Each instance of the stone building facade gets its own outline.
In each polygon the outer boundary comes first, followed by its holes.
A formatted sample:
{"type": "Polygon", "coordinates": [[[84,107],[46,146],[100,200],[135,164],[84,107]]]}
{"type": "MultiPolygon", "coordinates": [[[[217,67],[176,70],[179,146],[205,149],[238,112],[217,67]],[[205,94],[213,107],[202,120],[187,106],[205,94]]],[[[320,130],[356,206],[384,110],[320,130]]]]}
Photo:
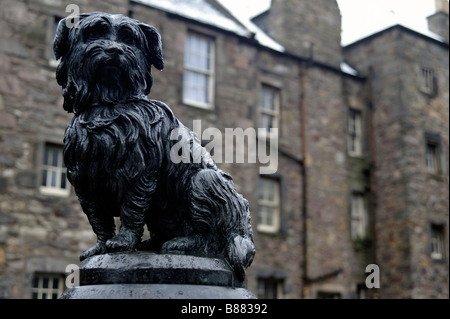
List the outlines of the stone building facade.
{"type": "MultiPolygon", "coordinates": [[[[448,298],[448,90],[448,37],[429,37],[400,26],[392,27],[343,48],[340,44],[340,12],[334,0],[331,5],[311,0],[273,1],[269,10],[254,18],[251,24],[239,20],[215,0],[179,1],[134,0],[110,0],[101,2],[77,1],[81,12],[98,11],[126,14],[156,27],[162,35],[165,64],[164,72],[154,71],[154,85],[149,98],[165,101],[185,125],[195,130],[206,147],[219,142],[212,153],[221,168],[232,175],[237,188],[250,202],[257,254],[248,272],[248,288],[260,298],[347,298],[370,297],[393,298],[448,298]],[[248,141],[241,150],[237,143],[228,143],[226,134],[242,129],[249,141],[262,139],[256,128],[278,129],[278,146],[267,142],[264,149],[277,169],[270,174],[260,174],[267,161],[262,156],[254,158],[248,141]],[[380,272],[380,288],[367,288],[366,265],[377,264],[380,272]],[[223,133],[212,137],[206,129],[215,127],[223,133]]],[[[63,132],[71,117],[62,110],[61,92],[55,80],[56,61],[52,58],[51,45],[55,24],[59,18],[67,16],[67,3],[61,0],[4,1],[0,5],[0,298],[38,298],[56,296],[63,290],[66,265],[77,264],[80,252],[94,244],[95,238],[70,186],[65,184],[64,168],[60,156],[63,132]]],[[[436,13],[448,26],[448,10],[436,13]]],[[[435,33],[441,23],[436,17],[430,17],[435,33]]]]}

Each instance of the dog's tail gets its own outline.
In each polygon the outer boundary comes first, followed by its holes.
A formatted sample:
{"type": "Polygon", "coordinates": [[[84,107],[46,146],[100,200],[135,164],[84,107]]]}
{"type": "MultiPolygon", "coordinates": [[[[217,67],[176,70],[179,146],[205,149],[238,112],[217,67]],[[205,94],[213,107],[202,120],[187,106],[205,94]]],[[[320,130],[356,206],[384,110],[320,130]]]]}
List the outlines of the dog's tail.
{"type": "Polygon", "coordinates": [[[214,243],[217,249],[213,249],[204,253],[218,253],[223,255],[231,267],[239,281],[245,281],[245,269],[249,267],[252,262],[255,251],[253,240],[253,234],[251,224],[251,218],[248,201],[236,191],[231,176],[218,169],[201,169],[192,180],[190,195],[191,205],[191,218],[194,229],[201,234],[207,234],[211,237],[210,244],[214,243]]]}
{"type": "Polygon", "coordinates": [[[238,280],[244,281],[246,276],[245,273],[245,269],[249,267],[252,263],[255,252],[255,247],[252,239],[246,236],[237,235],[231,238],[227,248],[227,258],[238,280]]]}

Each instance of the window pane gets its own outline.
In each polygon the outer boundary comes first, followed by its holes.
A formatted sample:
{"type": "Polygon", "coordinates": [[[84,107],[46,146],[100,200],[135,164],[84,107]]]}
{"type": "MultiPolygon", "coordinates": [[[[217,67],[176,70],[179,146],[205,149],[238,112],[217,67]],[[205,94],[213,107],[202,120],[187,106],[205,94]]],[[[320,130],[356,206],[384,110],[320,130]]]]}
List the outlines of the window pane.
{"type": "Polygon", "coordinates": [[[49,161],[50,151],[48,147],[45,147],[44,154],[44,158],[43,163],[44,165],[48,165],[49,163],[49,161]]]}
{"type": "Polygon", "coordinates": [[[350,136],[349,139],[349,148],[350,152],[355,152],[356,150],[356,141],[355,136],[350,136]]]}
{"type": "Polygon", "coordinates": [[[267,211],[267,207],[263,206],[261,206],[260,209],[260,214],[259,212],[260,218],[260,223],[261,225],[265,225],[269,224],[267,222],[267,215],[268,215],[267,211]]]}
{"type": "Polygon", "coordinates": [[[61,174],[61,188],[64,189],[65,189],[67,185],[66,184],[66,173],[64,172],[62,173],[61,174]]]}
{"type": "Polygon", "coordinates": [[[208,93],[207,95],[208,89],[208,76],[202,74],[198,74],[198,91],[197,89],[198,95],[197,100],[201,102],[207,103],[208,101],[208,93]]]}
{"type": "Polygon", "coordinates": [[[266,96],[266,100],[265,104],[266,108],[271,110],[275,110],[275,106],[274,104],[275,100],[274,93],[272,92],[267,92],[266,96]]]}
{"type": "Polygon", "coordinates": [[[48,171],[45,169],[43,169],[42,172],[42,186],[47,186],[47,175],[48,171]]]}
{"type": "Polygon", "coordinates": [[[273,218],[274,220],[274,208],[268,207],[266,207],[266,219],[265,224],[270,226],[274,225],[273,218]]]}
{"type": "Polygon", "coordinates": [[[259,187],[260,193],[260,199],[267,200],[269,200],[269,195],[270,197],[271,187],[273,182],[268,180],[262,179],[261,178],[259,187]]]}
{"type": "Polygon", "coordinates": [[[355,133],[356,131],[355,118],[355,114],[354,112],[350,112],[349,125],[349,133],[355,133]]]}
{"type": "Polygon", "coordinates": [[[43,277],[42,280],[43,284],[43,288],[48,288],[49,286],[49,278],[47,277],[43,277]]]}
{"type": "Polygon", "coordinates": [[[436,225],[432,225],[431,228],[431,236],[430,240],[431,248],[431,257],[434,259],[442,259],[443,257],[443,236],[444,238],[443,232],[444,228],[440,226],[436,225]]]}
{"type": "Polygon", "coordinates": [[[272,201],[270,202],[275,202],[275,186],[273,182],[267,184],[267,192],[268,190],[267,196],[267,200],[272,201]]]}
{"type": "Polygon", "coordinates": [[[37,292],[33,292],[32,295],[32,299],[38,299],[38,293],[37,292]]]}
{"type": "Polygon", "coordinates": [[[267,282],[266,285],[266,290],[267,292],[266,297],[270,299],[276,299],[277,297],[277,283],[273,281],[274,282],[267,282]]]}
{"type": "Polygon", "coordinates": [[[185,62],[186,66],[194,67],[206,71],[210,69],[210,41],[195,35],[188,35],[186,43],[185,58],[185,62]]]}
{"type": "Polygon", "coordinates": [[[52,288],[54,289],[58,289],[59,287],[59,279],[57,278],[53,278],[52,288]]]}
{"type": "Polygon", "coordinates": [[[366,227],[368,222],[368,218],[364,200],[364,196],[359,194],[353,194],[351,200],[351,235],[352,239],[360,238],[364,238],[366,235],[366,227]]]}
{"type": "Polygon", "coordinates": [[[263,128],[270,132],[270,131],[273,127],[274,116],[273,116],[266,114],[261,114],[260,117],[260,128],[263,128]]]}
{"type": "Polygon", "coordinates": [[[259,187],[259,194],[258,199],[264,199],[264,186],[262,181],[260,181],[259,185],[258,189],[259,187]]]}
{"type": "Polygon", "coordinates": [[[51,174],[51,185],[49,186],[53,187],[57,187],[56,186],[57,173],[54,171],[52,171],[51,174]]]}
{"type": "Polygon", "coordinates": [[[437,170],[437,147],[436,145],[431,143],[427,143],[426,148],[426,164],[429,170],[433,172],[436,172],[437,170]]]}
{"type": "Polygon", "coordinates": [[[279,196],[279,182],[276,180],[262,178],[259,180],[258,191],[258,209],[257,220],[258,226],[262,226],[260,230],[269,231],[276,231],[279,224],[279,213],[280,209],[279,196]]]}
{"type": "Polygon", "coordinates": [[[278,124],[278,113],[279,95],[278,90],[269,87],[263,86],[260,93],[259,123],[259,127],[267,130],[267,132],[270,132],[272,128],[276,128],[278,124]]]}
{"type": "Polygon", "coordinates": [[[58,149],[53,148],[51,149],[52,159],[52,163],[51,165],[55,167],[58,167],[58,149]]]}
{"type": "Polygon", "coordinates": [[[429,68],[425,68],[427,67],[423,68],[422,67],[421,80],[421,84],[422,90],[426,93],[432,94],[434,90],[434,70],[429,68]]]}
{"type": "Polygon", "coordinates": [[[208,76],[206,75],[191,71],[186,70],[184,74],[184,88],[183,93],[185,99],[206,103],[208,102],[208,76]]]}
{"type": "Polygon", "coordinates": [[[262,218],[262,207],[259,207],[259,210],[257,216],[257,224],[260,225],[264,224],[262,218]]]}
{"type": "Polygon", "coordinates": [[[274,225],[274,221],[275,209],[271,207],[265,206],[261,206],[259,211],[260,211],[259,215],[260,224],[265,225],[272,226],[274,225]]]}
{"type": "Polygon", "coordinates": [[[274,90],[268,89],[270,88],[265,88],[263,87],[261,91],[261,108],[274,111],[275,109],[275,94],[274,90]]]}
{"type": "Polygon", "coordinates": [[[39,286],[38,287],[39,283],[39,279],[37,277],[33,277],[32,283],[32,287],[34,288],[38,288],[39,286]]]}
{"type": "Polygon", "coordinates": [[[361,118],[361,112],[353,109],[349,109],[348,122],[348,137],[347,141],[348,145],[348,152],[352,155],[360,155],[362,149],[361,118]]]}
{"type": "Polygon", "coordinates": [[[203,104],[207,104],[211,102],[210,93],[211,91],[210,84],[212,64],[212,41],[205,37],[194,34],[188,34],[186,39],[185,50],[185,69],[183,83],[183,100],[198,102],[203,104]]]}

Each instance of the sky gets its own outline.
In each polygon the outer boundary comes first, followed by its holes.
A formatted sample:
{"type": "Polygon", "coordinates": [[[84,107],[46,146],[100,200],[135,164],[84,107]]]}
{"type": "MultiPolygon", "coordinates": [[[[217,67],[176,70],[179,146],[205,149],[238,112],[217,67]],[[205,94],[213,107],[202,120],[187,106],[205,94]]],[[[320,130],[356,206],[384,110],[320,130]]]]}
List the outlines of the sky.
{"type": "MultiPolygon", "coordinates": [[[[342,44],[346,45],[375,32],[379,31],[396,24],[401,24],[412,29],[423,33],[427,33],[426,17],[435,12],[435,0],[337,0],[342,16],[342,44]]],[[[244,18],[252,17],[264,11],[270,7],[271,0],[219,0],[222,4],[226,5],[229,10],[239,17],[244,18]]]]}

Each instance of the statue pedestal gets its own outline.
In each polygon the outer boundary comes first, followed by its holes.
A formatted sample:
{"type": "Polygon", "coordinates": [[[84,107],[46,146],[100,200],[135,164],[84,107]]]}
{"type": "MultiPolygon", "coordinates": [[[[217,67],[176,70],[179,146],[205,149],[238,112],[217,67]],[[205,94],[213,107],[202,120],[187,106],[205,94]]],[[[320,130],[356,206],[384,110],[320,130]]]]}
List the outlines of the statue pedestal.
{"type": "Polygon", "coordinates": [[[145,252],[135,252],[131,253],[121,253],[107,254],[90,257],[80,264],[80,286],[68,289],[62,294],[61,299],[252,299],[256,297],[246,289],[245,282],[237,281],[231,269],[225,261],[220,259],[184,255],[168,254],[160,254],[145,252]]]}

